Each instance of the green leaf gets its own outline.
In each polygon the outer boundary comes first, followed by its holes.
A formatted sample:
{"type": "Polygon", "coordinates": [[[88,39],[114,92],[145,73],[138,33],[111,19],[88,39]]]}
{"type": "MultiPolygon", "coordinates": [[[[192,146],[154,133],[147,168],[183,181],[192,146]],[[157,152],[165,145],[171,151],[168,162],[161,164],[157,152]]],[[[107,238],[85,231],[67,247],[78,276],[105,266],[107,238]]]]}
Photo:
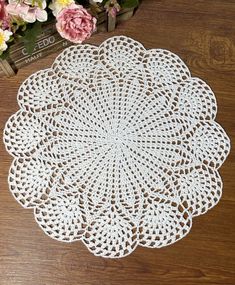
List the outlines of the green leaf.
{"type": "Polygon", "coordinates": [[[32,54],[35,47],[37,37],[42,33],[41,23],[37,21],[36,22],[26,29],[24,36],[22,38],[23,41],[27,52],[29,53],[27,54],[32,54]]]}
{"type": "Polygon", "coordinates": [[[0,59],[4,60],[8,58],[9,54],[9,47],[7,50],[0,54],[0,59]]]}
{"type": "Polygon", "coordinates": [[[139,4],[139,0],[124,0],[120,1],[120,4],[122,8],[134,8],[138,6],[139,4]]]}

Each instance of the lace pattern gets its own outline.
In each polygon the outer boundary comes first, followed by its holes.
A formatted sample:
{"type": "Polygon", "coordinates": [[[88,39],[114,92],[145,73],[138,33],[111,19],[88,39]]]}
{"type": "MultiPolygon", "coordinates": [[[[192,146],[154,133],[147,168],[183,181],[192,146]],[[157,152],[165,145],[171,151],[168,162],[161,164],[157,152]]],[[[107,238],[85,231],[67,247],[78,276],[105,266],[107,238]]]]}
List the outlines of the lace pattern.
{"type": "Polygon", "coordinates": [[[222,128],[215,120],[217,108],[215,96],[209,86],[199,78],[192,77],[187,67],[179,57],[169,51],[160,49],[147,50],[139,43],[132,39],[122,36],[109,38],[99,46],[83,45],[69,47],[58,56],[51,68],[37,72],[29,77],[20,87],[18,94],[19,111],[9,118],[4,131],[4,140],[7,150],[14,158],[9,173],[9,182],[10,190],[17,201],[25,208],[33,208],[36,221],[45,233],[56,240],[67,242],[82,240],[89,250],[97,256],[116,258],[128,255],[138,246],[157,248],[171,244],[184,237],[190,230],[193,217],[203,214],[219,202],[222,191],[222,183],[218,170],[228,154],[230,147],[229,139],[222,128]]]}

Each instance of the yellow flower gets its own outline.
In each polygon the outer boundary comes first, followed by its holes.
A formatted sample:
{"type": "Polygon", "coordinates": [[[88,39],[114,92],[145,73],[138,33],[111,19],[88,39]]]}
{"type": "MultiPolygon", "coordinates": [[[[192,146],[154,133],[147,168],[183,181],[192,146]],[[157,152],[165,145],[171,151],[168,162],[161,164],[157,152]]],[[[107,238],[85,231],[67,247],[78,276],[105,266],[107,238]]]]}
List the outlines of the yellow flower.
{"type": "Polygon", "coordinates": [[[0,27],[0,54],[7,49],[7,45],[6,43],[10,38],[10,37],[12,34],[13,33],[7,30],[2,30],[0,27]]]}
{"type": "Polygon", "coordinates": [[[54,16],[57,16],[60,11],[71,4],[75,3],[75,1],[73,0],[53,0],[51,4],[49,6],[50,10],[51,9],[54,16]]]}
{"type": "Polygon", "coordinates": [[[58,5],[64,6],[64,7],[69,5],[73,3],[75,1],[67,0],[57,0],[56,3],[57,1],[58,5]]]}

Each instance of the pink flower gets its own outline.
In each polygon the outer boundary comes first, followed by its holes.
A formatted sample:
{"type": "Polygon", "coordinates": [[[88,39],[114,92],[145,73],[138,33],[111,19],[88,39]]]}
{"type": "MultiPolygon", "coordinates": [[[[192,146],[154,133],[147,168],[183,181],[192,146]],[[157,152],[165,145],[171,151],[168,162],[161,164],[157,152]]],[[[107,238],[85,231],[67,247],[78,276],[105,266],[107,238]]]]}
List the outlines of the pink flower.
{"type": "Polygon", "coordinates": [[[6,1],[4,0],[0,0],[0,25],[3,30],[9,29],[10,25],[10,18],[6,10],[6,1]]]}
{"type": "Polygon", "coordinates": [[[114,18],[116,17],[117,11],[118,13],[121,9],[121,7],[118,3],[117,0],[108,0],[105,5],[104,8],[105,6],[106,11],[109,15],[110,16],[114,18]]]}
{"type": "Polygon", "coordinates": [[[87,10],[80,5],[72,4],[67,7],[61,10],[59,14],[56,16],[57,20],[56,27],[61,36],[66,39],[74,43],[82,43],[85,39],[89,38],[96,28],[96,18],[89,14],[87,10]]]}
{"type": "Polygon", "coordinates": [[[25,0],[21,1],[15,0],[9,0],[9,3],[6,8],[9,14],[20,17],[26,22],[32,23],[36,21],[37,20],[41,22],[43,22],[47,20],[47,13],[45,9],[46,7],[46,0],[42,0],[41,5],[41,7],[39,7],[37,1],[31,0],[25,0]]]}

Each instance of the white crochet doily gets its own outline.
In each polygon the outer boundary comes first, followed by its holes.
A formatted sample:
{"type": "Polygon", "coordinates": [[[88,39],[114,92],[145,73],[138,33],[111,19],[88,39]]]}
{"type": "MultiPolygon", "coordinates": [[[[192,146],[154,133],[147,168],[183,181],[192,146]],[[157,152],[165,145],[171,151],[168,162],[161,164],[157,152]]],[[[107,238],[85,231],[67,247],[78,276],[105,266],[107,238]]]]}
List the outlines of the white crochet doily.
{"type": "Polygon", "coordinates": [[[187,67],[178,56],[166,50],[158,49],[147,50],[139,43],[132,39],[122,36],[109,38],[98,47],[85,44],[67,48],[58,56],[51,68],[37,72],[29,77],[20,87],[18,94],[19,111],[9,118],[4,131],[4,139],[7,150],[14,158],[9,174],[10,190],[18,202],[25,208],[33,208],[36,221],[47,235],[60,241],[69,242],[81,240],[94,255],[115,258],[128,255],[139,245],[144,247],[159,248],[171,244],[184,237],[190,230],[193,217],[204,213],[215,205],[221,197],[222,183],[218,170],[228,154],[230,147],[229,139],[220,125],[214,121],[217,109],[214,94],[208,85],[200,79],[191,76],[187,67]]]}

